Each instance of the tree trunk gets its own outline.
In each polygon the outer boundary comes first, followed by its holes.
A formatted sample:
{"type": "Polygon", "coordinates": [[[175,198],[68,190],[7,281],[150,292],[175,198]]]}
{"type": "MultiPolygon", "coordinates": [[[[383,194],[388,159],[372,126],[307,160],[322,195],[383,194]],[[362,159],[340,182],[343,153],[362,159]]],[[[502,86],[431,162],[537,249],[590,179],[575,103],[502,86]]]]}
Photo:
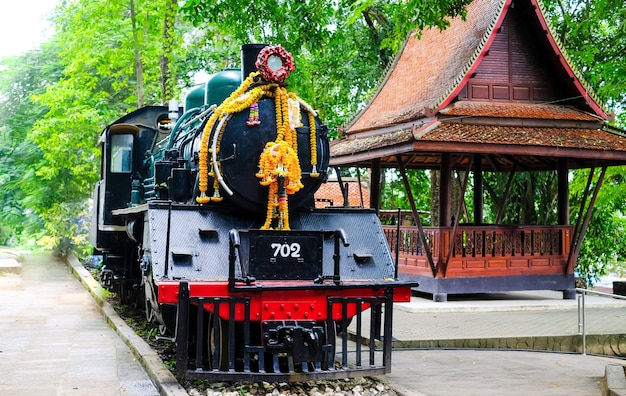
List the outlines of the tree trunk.
{"type": "Polygon", "coordinates": [[[163,30],[163,51],[160,62],[161,76],[161,85],[162,103],[165,104],[172,98],[173,92],[172,93],[173,78],[171,65],[171,61],[173,57],[173,40],[174,36],[173,32],[175,24],[177,0],[165,0],[165,6],[163,30]]]}
{"type": "Polygon", "coordinates": [[[143,78],[143,66],[141,58],[141,51],[139,43],[139,36],[137,32],[136,13],[134,0],[130,0],[130,12],[132,27],[134,58],[134,69],[137,87],[136,89],[137,101],[137,107],[140,108],[145,105],[145,92],[143,78]]]}

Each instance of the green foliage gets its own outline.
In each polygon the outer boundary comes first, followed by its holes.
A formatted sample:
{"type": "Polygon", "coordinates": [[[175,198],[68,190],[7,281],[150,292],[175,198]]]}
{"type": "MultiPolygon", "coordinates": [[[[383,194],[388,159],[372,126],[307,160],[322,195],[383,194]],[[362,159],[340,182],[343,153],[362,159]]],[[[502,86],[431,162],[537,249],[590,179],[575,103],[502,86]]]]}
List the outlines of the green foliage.
{"type": "MultiPolygon", "coordinates": [[[[384,170],[384,181],[382,182],[381,197],[381,209],[393,209],[412,210],[400,172],[396,168],[384,170]]],[[[430,178],[428,173],[424,170],[406,169],[408,184],[409,182],[417,210],[428,211],[431,207],[430,184],[430,178]]],[[[422,222],[429,223],[430,219],[422,218],[422,222]]]]}
{"type": "Polygon", "coordinates": [[[484,207],[484,222],[489,223],[495,223],[499,212],[504,203],[505,207],[498,223],[509,224],[547,224],[557,224],[557,172],[516,172],[513,176],[508,195],[505,195],[506,186],[509,181],[510,174],[504,173],[484,172],[484,188],[485,192],[484,207]]]}
{"type": "Polygon", "coordinates": [[[350,3],[352,14],[347,22],[351,23],[362,16],[386,15],[386,19],[393,21],[392,25],[385,34],[381,42],[381,47],[398,50],[411,31],[415,30],[420,31],[428,27],[433,27],[443,30],[449,26],[449,17],[465,16],[465,8],[472,0],[451,0],[447,1],[433,0],[409,0],[401,2],[383,2],[372,0],[357,0],[350,3]]]}
{"type": "MultiPolygon", "coordinates": [[[[167,47],[169,56],[178,56],[183,38],[175,29],[168,32],[167,45],[163,45],[165,4],[169,5],[170,14],[175,5],[171,0],[152,1],[140,0],[105,2],[79,1],[62,1],[56,12],[55,25],[56,33],[51,41],[43,46],[41,52],[15,58],[2,73],[0,99],[7,105],[2,113],[4,139],[0,145],[1,153],[11,159],[1,164],[3,181],[0,193],[0,203],[3,207],[0,242],[19,242],[19,235],[35,230],[32,234],[44,246],[57,249],[62,256],[70,250],[87,251],[88,201],[99,172],[99,152],[97,144],[99,133],[106,124],[133,109],[139,102],[159,103],[162,99],[160,62],[167,47]]],[[[181,91],[169,89],[169,94],[176,95],[181,91]]],[[[168,75],[177,68],[171,67],[168,75]]]]}
{"type": "Polygon", "coordinates": [[[34,141],[31,134],[32,126],[48,111],[45,106],[32,103],[31,96],[43,92],[48,83],[57,79],[60,74],[61,68],[57,61],[58,50],[54,45],[48,44],[37,50],[30,51],[21,56],[2,59],[0,65],[0,159],[0,208],[0,244],[8,245],[27,244],[32,243],[22,238],[24,234],[35,238],[42,233],[41,228],[42,220],[38,215],[36,179],[35,173],[37,169],[43,169],[45,164],[40,147],[34,141]]]}
{"type": "MultiPolygon", "coordinates": [[[[626,266],[626,211],[626,190],[624,186],[626,167],[614,167],[608,169],[594,208],[591,219],[582,244],[576,266],[577,272],[591,284],[601,276],[606,274],[607,268],[611,267],[618,272],[623,271],[626,266]]],[[[589,171],[585,170],[574,171],[574,177],[570,186],[572,191],[584,192],[587,182],[589,171]]],[[[577,215],[582,199],[581,193],[573,197],[571,202],[572,206],[571,215],[577,215]]],[[[597,184],[597,175],[593,181],[597,184]]]]}
{"type": "Polygon", "coordinates": [[[297,68],[289,79],[289,83],[297,94],[318,109],[320,117],[327,122],[333,135],[341,134],[336,128],[345,123],[363,104],[390,63],[394,52],[400,47],[411,30],[428,26],[446,27],[446,15],[462,14],[469,0],[413,0],[402,2],[332,0],[316,1],[285,2],[276,0],[260,0],[252,2],[229,0],[214,2],[187,0],[181,6],[182,13],[197,27],[203,26],[207,47],[223,48],[226,39],[230,44],[229,54],[235,53],[241,44],[251,42],[262,42],[270,44],[280,44],[293,54],[297,68]]]}

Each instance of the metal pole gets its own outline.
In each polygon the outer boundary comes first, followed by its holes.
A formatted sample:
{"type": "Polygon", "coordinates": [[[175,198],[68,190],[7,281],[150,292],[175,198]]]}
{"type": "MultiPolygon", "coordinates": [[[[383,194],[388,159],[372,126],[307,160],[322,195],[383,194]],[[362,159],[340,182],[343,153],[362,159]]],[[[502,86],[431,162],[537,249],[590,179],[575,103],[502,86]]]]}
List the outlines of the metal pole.
{"type": "Polygon", "coordinates": [[[396,232],[396,236],[395,257],[395,266],[394,279],[398,279],[399,265],[399,257],[400,235],[400,225],[401,209],[402,208],[398,207],[397,212],[397,217],[396,224],[397,222],[396,232]]]}
{"type": "Polygon", "coordinates": [[[582,341],[583,355],[586,355],[586,339],[585,318],[585,296],[586,292],[583,292],[582,295],[582,341]]]}
{"type": "Polygon", "coordinates": [[[581,302],[582,294],[578,294],[577,296],[578,314],[578,334],[581,335],[582,335],[582,325],[581,302]]]}
{"type": "Polygon", "coordinates": [[[585,295],[587,294],[616,299],[626,300],[626,296],[624,296],[608,293],[601,292],[579,288],[576,288],[576,292],[580,293],[579,300],[579,329],[578,334],[582,334],[582,354],[586,356],[586,340],[585,317],[585,295]]]}

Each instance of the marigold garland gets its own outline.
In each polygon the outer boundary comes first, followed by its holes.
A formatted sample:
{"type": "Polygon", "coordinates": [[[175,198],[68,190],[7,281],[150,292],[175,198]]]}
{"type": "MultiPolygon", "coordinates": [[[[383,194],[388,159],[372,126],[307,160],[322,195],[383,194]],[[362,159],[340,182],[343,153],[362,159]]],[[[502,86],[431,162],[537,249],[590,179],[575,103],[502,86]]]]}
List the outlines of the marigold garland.
{"type": "Polygon", "coordinates": [[[261,185],[270,187],[268,193],[268,204],[265,223],[260,229],[270,229],[273,219],[277,220],[276,228],[282,230],[289,230],[287,195],[296,194],[303,186],[301,179],[301,170],[298,157],[297,142],[297,136],[291,123],[289,95],[284,87],[279,87],[275,92],[275,105],[277,133],[277,137],[275,141],[267,143],[259,161],[259,171],[256,175],[260,180],[261,185]],[[282,181],[284,192],[278,187],[282,181]]]}
{"type": "Polygon", "coordinates": [[[310,147],[311,161],[312,169],[309,176],[313,178],[319,177],[319,174],[317,170],[317,132],[316,127],[315,118],[317,114],[310,105],[298,97],[297,99],[299,103],[306,111],[308,116],[309,126],[310,147]]]}
{"type": "MultiPolygon", "coordinates": [[[[292,59],[275,49],[266,51],[264,57],[265,64],[270,55],[278,55],[283,61],[284,68],[266,78],[267,72],[261,75],[265,80],[259,81],[259,72],[251,73],[233,93],[213,112],[203,129],[199,157],[199,195],[195,200],[200,204],[205,204],[211,201],[218,202],[222,200],[219,191],[221,182],[219,154],[222,135],[230,116],[248,109],[250,113],[249,121],[250,125],[258,125],[258,102],[264,98],[273,98],[275,103],[276,129],[276,140],[267,143],[259,159],[259,171],[256,175],[261,185],[268,187],[267,213],[265,222],[261,229],[271,229],[274,221],[276,229],[289,231],[288,196],[295,193],[304,187],[301,181],[301,169],[299,161],[296,128],[302,126],[300,112],[302,107],[307,112],[310,134],[311,170],[310,177],[318,177],[317,164],[317,138],[315,121],[316,113],[308,104],[278,84],[293,68],[292,59]],[[207,196],[209,177],[213,178],[214,193],[212,197],[207,196]],[[220,130],[213,132],[213,145],[208,144],[217,122],[220,130]],[[252,84],[261,82],[258,86],[251,88],[252,84]],[[209,167],[210,155],[212,159],[209,167]]],[[[228,188],[222,184],[226,192],[230,192],[228,188]]]]}
{"type": "MultiPolygon", "coordinates": [[[[258,72],[252,72],[241,84],[221,105],[216,108],[209,118],[203,130],[199,155],[199,188],[200,194],[196,199],[196,203],[205,204],[212,200],[206,194],[208,188],[209,168],[209,159],[208,161],[209,149],[208,143],[214,124],[225,114],[234,114],[232,113],[240,107],[234,104],[234,102],[241,102],[240,98],[251,85],[259,74],[258,72]]],[[[215,169],[211,169],[211,176],[215,175],[215,169]]],[[[255,102],[251,100],[250,104],[255,102]]],[[[214,193],[214,196],[220,193],[214,193]]]]}

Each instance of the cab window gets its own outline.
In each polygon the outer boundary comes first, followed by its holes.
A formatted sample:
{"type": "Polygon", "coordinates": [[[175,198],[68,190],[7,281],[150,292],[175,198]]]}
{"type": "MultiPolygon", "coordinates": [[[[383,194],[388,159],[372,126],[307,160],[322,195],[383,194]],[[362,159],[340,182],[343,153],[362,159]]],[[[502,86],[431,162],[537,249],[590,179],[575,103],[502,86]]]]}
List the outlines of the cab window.
{"type": "Polygon", "coordinates": [[[125,134],[120,135],[111,135],[111,167],[110,171],[113,173],[128,173],[132,171],[132,159],[133,135],[125,134]]]}

